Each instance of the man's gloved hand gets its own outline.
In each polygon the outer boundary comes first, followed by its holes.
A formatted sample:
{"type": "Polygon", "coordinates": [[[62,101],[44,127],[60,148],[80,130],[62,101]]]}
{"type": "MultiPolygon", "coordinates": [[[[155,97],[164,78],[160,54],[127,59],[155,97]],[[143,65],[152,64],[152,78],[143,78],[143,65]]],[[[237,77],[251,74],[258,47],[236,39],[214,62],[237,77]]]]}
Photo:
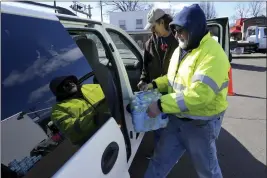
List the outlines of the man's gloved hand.
{"type": "Polygon", "coordinates": [[[152,89],[153,89],[153,85],[151,83],[147,84],[146,82],[142,81],[140,81],[137,86],[140,91],[146,91],[152,89]]]}
{"type": "Polygon", "coordinates": [[[161,112],[158,106],[158,104],[156,100],[155,102],[153,102],[148,106],[147,113],[150,118],[154,118],[158,116],[161,112]]]}

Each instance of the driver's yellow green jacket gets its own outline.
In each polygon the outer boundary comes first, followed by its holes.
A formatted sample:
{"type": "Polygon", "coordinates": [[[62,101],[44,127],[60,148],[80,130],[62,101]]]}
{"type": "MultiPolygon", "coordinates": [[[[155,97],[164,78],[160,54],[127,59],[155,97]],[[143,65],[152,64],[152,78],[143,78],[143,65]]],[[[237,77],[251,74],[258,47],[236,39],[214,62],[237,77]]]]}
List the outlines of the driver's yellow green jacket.
{"type": "Polygon", "coordinates": [[[230,68],[230,64],[227,56],[220,44],[211,37],[209,32],[203,38],[200,43],[200,45],[189,53],[182,59],[178,71],[177,68],[179,63],[180,47],[177,48],[173,54],[171,59],[167,75],[158,78],[154,80],[160,92],[168,92],[168,94],[162,96],[160,100],[162,109],[164,113],[174,114],[178,117],[184,117],[194,119],[198,119],[207,120],[219,117],[225,111],[228,106],[227,98],[228,88],[228,72],[230,68]]]}
{"type": "Polygon", "coordinates": [[[90,135],[95,131],[96,125],[93,119],[100,119],[95,117],[97,113],[95,109],[97,106],[98,112],[104,112],[108,110],[107,106],[103,101],[105,97],[100,85],[96,84],[84,84],[81,89],[84,99],[80,98],[75,98],[63,101],[58,103],[53,107],[52,112],[52,121],[59,127],[60,131],[64,133],[74,144],[78,144],[83,141],[90,137],[90,135]]]}

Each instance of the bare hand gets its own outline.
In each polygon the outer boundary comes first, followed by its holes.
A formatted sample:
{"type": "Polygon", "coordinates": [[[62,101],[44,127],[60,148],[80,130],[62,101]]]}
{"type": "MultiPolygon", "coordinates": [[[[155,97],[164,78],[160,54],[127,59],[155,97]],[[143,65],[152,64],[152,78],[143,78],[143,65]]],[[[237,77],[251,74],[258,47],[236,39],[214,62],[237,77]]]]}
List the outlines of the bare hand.
{"type": "Polygon", "coordinates": [[[146,82],[142,81],[140,81],[137,86],[140,91],[144,91],[145,87],[147,84],[146,82]]]}
{"type": "Polygon", "coordinates": [[[152,103],[148,106],[147,113],[150,118],[154,118],[158,116],[161,112],[159,108],[158,107],[157,101],[152,103]]]}

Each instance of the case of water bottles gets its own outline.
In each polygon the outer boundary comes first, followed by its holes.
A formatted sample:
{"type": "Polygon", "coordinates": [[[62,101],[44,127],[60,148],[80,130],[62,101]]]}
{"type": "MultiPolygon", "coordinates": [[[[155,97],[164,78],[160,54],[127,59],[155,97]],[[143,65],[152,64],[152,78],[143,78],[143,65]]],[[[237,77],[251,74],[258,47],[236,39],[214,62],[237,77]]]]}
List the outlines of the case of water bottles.
{"type": "Polygon", "coordinates": [[[8,165],[11,170],[16,172],[18,175],[23,176],[33,167],[35,163],[39,161],[42,157],[40,154],[39,156],[27,157],[26,157],[20,161],[17,161],[16,159],[9,163],[9,165],[8,165]]]}
{"type": "Polygon", "coordinates": [[[156,117],[154,118],[150,118],[147,114],[147,109],[149,105],[153,102],[158,100],[161,96],[161,94],[156,90],[148,90],[150,91],[146,91],[136,92],[130,103],[131,112],[133,125],[136,132],[146,132],[166,127],[169,120],[166,114],[162,113],[156,117]]]}

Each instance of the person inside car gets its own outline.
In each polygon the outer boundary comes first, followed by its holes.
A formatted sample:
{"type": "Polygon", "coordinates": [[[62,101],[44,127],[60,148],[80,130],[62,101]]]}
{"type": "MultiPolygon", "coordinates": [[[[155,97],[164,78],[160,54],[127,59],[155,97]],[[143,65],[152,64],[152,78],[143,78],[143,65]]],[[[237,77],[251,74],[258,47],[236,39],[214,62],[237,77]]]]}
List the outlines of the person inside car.
{"type": "Polygon", "coordinates": [[[105,101],[105,97],[103,92],[99,84],[91,84],[79,85],[77,77],[73,76],[64,76],[53,79],[50,83],[50,89],[55,96],[57,102],[52,108],[52,112],[51,119],[59,129],[72,143],[76,145],[80,145],[87,141],[97,129],[98,127],[102,125],[106,118],[104,114],[109,112],[108,106],[105,101]]]}

